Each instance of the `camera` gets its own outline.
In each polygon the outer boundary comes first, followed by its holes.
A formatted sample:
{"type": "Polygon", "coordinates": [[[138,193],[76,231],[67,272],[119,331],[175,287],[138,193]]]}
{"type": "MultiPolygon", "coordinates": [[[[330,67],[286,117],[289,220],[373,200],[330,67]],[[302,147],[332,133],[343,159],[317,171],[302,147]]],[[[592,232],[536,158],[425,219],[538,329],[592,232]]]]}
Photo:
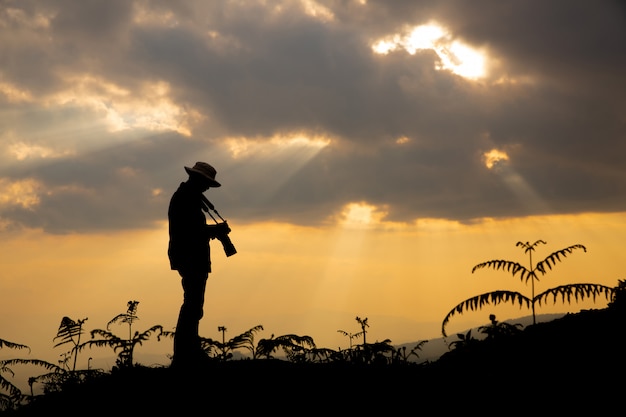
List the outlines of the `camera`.
{"type": "MultiPolygon", "coordinates": [[[[237,253],[237,251],[228,235],[228,231],[223,233],[219,233],[216,238],[220,241],[223,247],[225,255],[229,257],[237,253]]],[[[223,223],[226,230],[230,231],[230,229],[227,225],[225,221],[223,223]]]]}

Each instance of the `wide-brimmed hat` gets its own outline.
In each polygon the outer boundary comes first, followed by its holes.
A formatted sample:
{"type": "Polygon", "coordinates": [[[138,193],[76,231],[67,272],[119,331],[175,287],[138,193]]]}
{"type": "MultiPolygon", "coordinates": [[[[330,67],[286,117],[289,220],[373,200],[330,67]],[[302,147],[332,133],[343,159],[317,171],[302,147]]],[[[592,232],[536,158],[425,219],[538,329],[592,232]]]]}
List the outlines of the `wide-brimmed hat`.
{"type": "Polygon", "coordinates": [[[188,174],[192,175],[196,175],[196,174],[201,176],[209,182],[211,187],[219,187],[222,185],[215,180],[216,172],[215,168],[207,163],[203,162],[197,162],[192,168],[184,167],[188,174]]]}

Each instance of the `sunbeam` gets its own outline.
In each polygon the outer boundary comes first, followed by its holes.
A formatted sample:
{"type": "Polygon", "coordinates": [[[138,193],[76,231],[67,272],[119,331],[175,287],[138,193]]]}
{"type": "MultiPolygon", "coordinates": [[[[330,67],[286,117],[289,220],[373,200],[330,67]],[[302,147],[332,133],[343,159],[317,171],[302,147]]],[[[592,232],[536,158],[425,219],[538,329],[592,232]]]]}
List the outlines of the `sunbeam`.
{"type": "Polygon", "coordinates": [[[263,183],[263,198],[269,200],[273,199],[283,185],[287,183],[300,169],[323,149],[331,143],[332,138],[299,132],[277,135],[269,138],[258,138],[236,137],[226,139],[218,145],[225,154],[220,163],[221,171],[228,175],[230,170],[237,169],[241,175],[237,175],[242,182],[237,185],[240,187],[249,188],[251,193],[257,192],[259,182],[263,183]]]}
{"type": "Polygon", "coordinates": [[[500,176],[504,184],[518,197],[518,201],[528,209],[528,214],[544,214],[549,212],[549,206],[532,188],[523,177],[516,172],[510,165],[510,158],[506,152],[497,149],[493,149],[483,154],[483,161],[486,168],[500,176]]]}

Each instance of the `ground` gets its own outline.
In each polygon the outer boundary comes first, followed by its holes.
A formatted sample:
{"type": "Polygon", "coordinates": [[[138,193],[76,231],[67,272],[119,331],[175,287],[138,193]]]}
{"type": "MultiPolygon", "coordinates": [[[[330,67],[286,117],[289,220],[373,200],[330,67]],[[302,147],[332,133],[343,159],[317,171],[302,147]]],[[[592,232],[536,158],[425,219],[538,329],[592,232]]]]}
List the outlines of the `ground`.
{"type": "Polygon", "coordinates": [[[141,367],[113,372],[89,382],[68,387],[61,392],[44,395],[9,416],[63,415],[67,416],[92,414],[118,416],[208,414],[216,412],[239,415],[263,412],[274,414],[334,415],[364,413],[406,414],[431,413],[455,414],[470,411],[490,415],[529,412],[577,413],[588,412],[599,414],[621,410],[626,368],[623,349],[624,324],[623,315],[609,309],[585,311],[546,323],[529,326],[517,336],[492,342],[482,342],[444,354],[438,361],[429,364],[379,365],[358,365],[343,363],[315,363],[297,364],[281,360],[239,360],[211,363],[204,367],[181,372],[167,367],[141,367]]]}

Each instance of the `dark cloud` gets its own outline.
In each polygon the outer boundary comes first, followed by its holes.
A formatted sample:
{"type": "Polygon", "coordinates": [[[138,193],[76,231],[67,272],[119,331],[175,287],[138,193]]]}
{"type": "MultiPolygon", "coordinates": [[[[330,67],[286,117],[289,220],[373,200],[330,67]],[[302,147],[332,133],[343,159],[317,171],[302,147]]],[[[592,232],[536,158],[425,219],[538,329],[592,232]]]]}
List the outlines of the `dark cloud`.
{"type": "Polygon", "coordinates": [[[471,221],[476,218],[623,210],[626,184],[621,158],[626,152],[624,138],[626,31],[624,7],[620,2],[419,1],[319,2],[335,15],[333,19],[312,16],[300,2],[284,1],[281,9],[258,2],[141,1],[7,2],[1,7],[0,24],[2,68],[0,82],[30,93],[32,98],[20,100],[0,92],[3,179],[35,178],[52,192],[43,194],[35,211],[0,206],[0,216],[56,232],[110,228],[147,227],[164,218],[169,195],[185,177],[182,167],[204,159],[214,164],[225,187],[210,191],[219,207],[241,221],[278,220],[316,225],[354,200],[387,206],[392,220],[409,222],[423,216],[471,221]],[[440,58],[432,51],[372,53],[372,41],[433,20],[447,26],[454,38],[487,50],[497,61],[494,78],[475,82],[435,67],[440,58]],[[105,119],[118,100],[137,110],[142,99],[148,101],[146,87],[166,82],[171,103],[204,118],[190,121],[191,137],[173,133],[154,134],[143,126],[112,132],[105,119]],[[332,138],[331,144],[308,160],[297,147],[279,152],[269,140],[273,135],[303,131],[332,138]],[[16,161],[7,148],[13,142],[57,150],[56,159],[31,157],[16,161]],[[261,151],[234,156],[226,150],[226,138],[251,137],[261,151]],[[487,170],[482,159],[483,153],[496,147],[510,156],[502,170],[487,170]],[[76,77],[88,75],[100,85],[94,105],[76,83],[76,77]],[[109,84],[121,91],[110,97],[109,84]]]}

